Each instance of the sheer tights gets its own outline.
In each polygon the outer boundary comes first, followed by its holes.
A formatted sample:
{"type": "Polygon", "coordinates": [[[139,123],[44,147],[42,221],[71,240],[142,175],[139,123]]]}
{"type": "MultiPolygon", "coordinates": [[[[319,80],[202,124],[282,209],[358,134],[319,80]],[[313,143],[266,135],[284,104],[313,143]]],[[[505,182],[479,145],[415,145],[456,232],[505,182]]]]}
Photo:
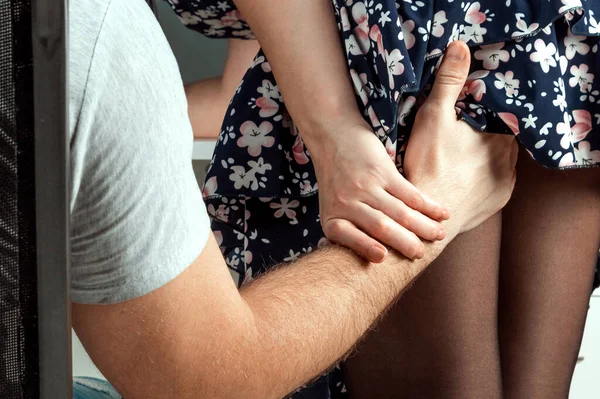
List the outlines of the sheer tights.
{"type": "Polygon", "coordinates": [[[457,237],[437,260],[403,297],[346,363],[345,372],[351,398],[471,398],[475,399],[514,398],[566,399],[581,340],[600,240],[600,169],[561,171],[544,169],[533,162],[522,150],[517,171],[517,185],[512,200],[505,209],[474,230],[457,237]]]}

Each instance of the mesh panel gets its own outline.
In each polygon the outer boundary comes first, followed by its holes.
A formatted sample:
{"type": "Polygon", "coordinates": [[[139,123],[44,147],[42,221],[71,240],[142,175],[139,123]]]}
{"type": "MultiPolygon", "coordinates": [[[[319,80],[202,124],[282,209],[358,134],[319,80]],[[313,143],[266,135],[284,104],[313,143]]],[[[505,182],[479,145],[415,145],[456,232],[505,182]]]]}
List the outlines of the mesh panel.
{"type": "Polygon", "coordinates": [[[33,112],[31,22],[31,13],[29,1],[19,0],[0,0],[0,397],[4,399],[23,398],[37,398],[39,394],[38,373],[36,273],[35,250],[35,229],[33,135],[33,112]]]}

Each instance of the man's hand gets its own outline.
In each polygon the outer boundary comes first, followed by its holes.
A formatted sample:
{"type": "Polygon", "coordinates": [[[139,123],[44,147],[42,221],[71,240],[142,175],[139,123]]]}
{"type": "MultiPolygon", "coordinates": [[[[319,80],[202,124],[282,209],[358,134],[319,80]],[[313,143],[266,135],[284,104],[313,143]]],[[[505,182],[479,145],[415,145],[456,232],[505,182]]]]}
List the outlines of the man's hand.
{"type": "MultiPolygon", "coordinates": [[[[275,268],[237,291],[215,241],[212,237],[198,259],[180,276],[152,293],[124,303],[104,306],[94,305],[73,305],[73,321],[77,332],[92,358],[103,373],[125,397],[132,399],[167,398],[209,398],[279,399],[321,373],[346,354],[390,305],[445,247],[449,240],[426,244],[424,259],[410,261],[393,250],[382,264],[372,265],[342,247],[330,246],[313,252],[286,267],[275,268]]],[[[453,62],[447,58],[435,84],[433,95],[422,111],[432,121],[420,120],[411,139],[407,162],[409,176],[418,187],[449,204],[451,217],[446,226],[448,236],[466,230],[501,207],[508,198],[513,181],[512,171],[514,162],[487,140],[491,135],[476,134],[456,121],[453,106],[466,75],[468,60],[453,62]]]]}
{"type": "Polygon", "coordinates": [[[457,120],[455,104],[468,75],[470,62],[470,53],[468,47],[462,42],[454,42],[449,47],[437,74],[431,94],[417,114],[416,120],[407,148],[404,164],[405,175],[418,188],[446,205],[450,211],[450,221],[446,226],[447,233],[452,237],[460,233],[474,228],[504,207],[510,198],[516,179],[515,167],[519,148],[513,135],[483,133],[475,131],[464,122],[457,120]]]}

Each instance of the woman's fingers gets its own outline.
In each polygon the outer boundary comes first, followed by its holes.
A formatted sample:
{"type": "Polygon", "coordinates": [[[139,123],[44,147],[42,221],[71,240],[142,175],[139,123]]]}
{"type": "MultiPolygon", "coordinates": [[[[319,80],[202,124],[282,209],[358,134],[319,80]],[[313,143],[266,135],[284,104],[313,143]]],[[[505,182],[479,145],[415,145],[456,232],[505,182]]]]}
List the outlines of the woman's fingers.
{"type": "Polygon", "coordinates": [[[324,232],[328,239],[336,243],[352,250],[364,258],[373,263],[381,263],[387,255],[387,251],[386,247],[360,230],[351,222],[344,219],[336,218],[326,222],[323,227],[324,232]]]}
{"type": "Polygon", "coordinates": [[[411,259],[423,258],[424,254],[424,247],[421,241],[415,234],[408,230],[380,211],[372,208],[368,204],[361,203],[352,218],[352,222],[365,233],[381,242],[386,244],[411,259]]]}
{"type": "Polygon", "coordinates": [[[386,188],[389,193],[390,194],[403,202],[411,208],[435,220],[446,220],[450,217],[448,210],[439,203],[420,191],[399,173],[386,188]]]}
{"type": "Polygon", "coordinates": [[[446,237],[443,226],[438,222],[425,215],[418,211],[411,208],[401,201],[384,190],[375,190],[371,199],[367,204],[388,216],[406,229],[412,232],[423,239],[431,241],[440,240],[446,237]]]}

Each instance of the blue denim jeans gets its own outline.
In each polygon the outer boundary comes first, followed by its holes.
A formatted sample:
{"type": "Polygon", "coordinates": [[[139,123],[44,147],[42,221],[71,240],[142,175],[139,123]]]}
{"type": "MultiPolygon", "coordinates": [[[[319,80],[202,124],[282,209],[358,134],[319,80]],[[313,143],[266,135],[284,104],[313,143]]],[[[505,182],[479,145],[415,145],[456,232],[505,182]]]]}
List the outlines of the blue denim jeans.
{"type": "Polygon", "coordinates": [[[106,381],[94,378],[86,377],[75,377],[73,380],[73,399],[123,399],[114,388],[106,381]]]}

